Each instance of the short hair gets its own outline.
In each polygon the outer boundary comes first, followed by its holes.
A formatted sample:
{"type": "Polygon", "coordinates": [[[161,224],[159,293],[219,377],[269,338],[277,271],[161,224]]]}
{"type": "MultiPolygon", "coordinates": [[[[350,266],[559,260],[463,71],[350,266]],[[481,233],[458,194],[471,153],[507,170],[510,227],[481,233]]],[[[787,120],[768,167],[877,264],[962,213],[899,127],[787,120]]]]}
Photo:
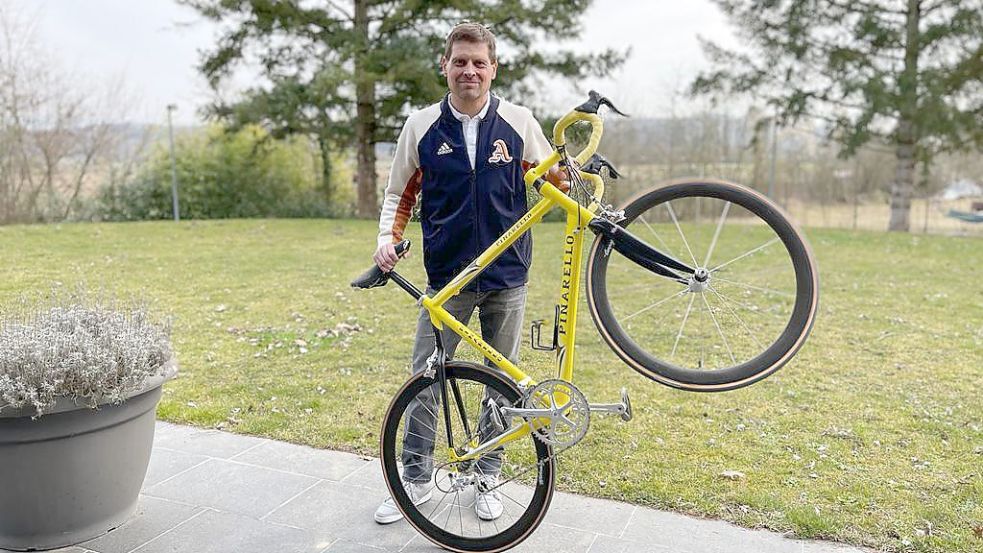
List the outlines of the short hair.
{"type": "Polygon", "coordinates": [[[462,41],[481,44],[486,44],[488,48],[490,61],[497,64],[495,35],[488,28],[478,23],[464,22],[456,25],[449,34],[446,40],[444,58],[450,60],[453,44],[457,42],[462,41]]]}

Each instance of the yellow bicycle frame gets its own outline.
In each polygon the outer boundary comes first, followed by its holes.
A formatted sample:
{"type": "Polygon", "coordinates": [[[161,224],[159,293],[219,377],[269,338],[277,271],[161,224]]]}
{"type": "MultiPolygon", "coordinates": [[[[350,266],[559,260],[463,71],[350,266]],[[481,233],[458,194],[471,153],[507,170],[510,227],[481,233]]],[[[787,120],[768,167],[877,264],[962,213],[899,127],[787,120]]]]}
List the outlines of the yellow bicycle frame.
{"type": "MultiPolygon", "coordinates": [[[[596,114],[572,111],[558,121],[554,127],[554,142],[558,148],[550,156],[524,175],[525,185],[530,186],[539,181],[542,199],[475,260],[432,297],[423,296],[420,303],[428,312],[434,326],[439,329],[448,328],[459,335],[522,387],[534,386],[536,382],[473,331],[450,314],[443,306],[450,298],[455,296],[527,231],[542,220],[543,216],[557,205],[567,213],[562,263],[562,273],[558,304],[559,308],[556,358],[557,378],[572,382],[584,232],[599,206],[595,200],[586,209],[552,184],[540,179],[562,159],[561,151],[566,147],[564,130],[580,120],[591,123],[592,131],[587,147],[573,159],[581,166],[595,153],[603,131],[602,119],[596,114]]],[[[537,424],[527,423],[511,430],[484,444],[470,443],[466,454],[460,455],[452,449],[449,453],[452,461],[464,461],[478,458],[482,454],[529,434],[537,424]]],[[[581,177],[594,183],[597,201],[603,196],[604,182],[599,175],[577,171],[581,177]]]]}

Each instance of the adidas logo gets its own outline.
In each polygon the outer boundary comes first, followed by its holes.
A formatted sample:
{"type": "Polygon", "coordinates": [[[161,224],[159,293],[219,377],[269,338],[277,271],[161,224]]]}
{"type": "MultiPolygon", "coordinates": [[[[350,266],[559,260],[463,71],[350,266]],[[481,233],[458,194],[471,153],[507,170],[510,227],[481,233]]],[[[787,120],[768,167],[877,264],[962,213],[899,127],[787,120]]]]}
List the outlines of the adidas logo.
{"type": "Polygon", "coordinates": [[[452,153],[453,151],[445,141],[440,147],[437,152],[437,155],[444,155],[452,153]]]}

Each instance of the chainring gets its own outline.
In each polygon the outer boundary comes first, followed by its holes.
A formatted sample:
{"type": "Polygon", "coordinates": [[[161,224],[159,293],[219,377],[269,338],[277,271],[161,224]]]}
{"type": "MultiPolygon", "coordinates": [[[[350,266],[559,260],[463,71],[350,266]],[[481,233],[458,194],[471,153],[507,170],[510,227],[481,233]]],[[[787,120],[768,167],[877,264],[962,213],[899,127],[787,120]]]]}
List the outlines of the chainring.
{"type": "Polygon", "coordinates": [[[578,443],[587,433],[590,420],[590,410],[588,401],[582,392],[571,383],[560,379],[548,379],[527,390],[523,400],[524,409],[548,409],[552,413],[548,416],[528,417],[527,421],[534,427],[533,435],[542,442],[552,447],[566,449],[578,443]],[[548,424],[536,423],[548,418],[548,424]]]}

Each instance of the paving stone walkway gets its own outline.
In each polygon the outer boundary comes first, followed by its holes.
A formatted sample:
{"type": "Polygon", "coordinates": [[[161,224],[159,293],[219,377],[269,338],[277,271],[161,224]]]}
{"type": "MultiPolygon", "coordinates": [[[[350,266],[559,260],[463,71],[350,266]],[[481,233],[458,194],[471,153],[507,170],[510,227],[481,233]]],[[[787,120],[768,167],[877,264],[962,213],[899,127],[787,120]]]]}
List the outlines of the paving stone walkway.
{"type": "MultiPolygon", "coordinates": [[[[56,550],[60,553],[412,553],[441,551],[403,521],[384,526],[374,523],[373,511],[387,494],[378,460],[340,452],[321,450],[269,440],[159,422],[151,462],[135,517],[119,528],[79,546],[56,550]]],[[[864,553],[858,549],[825,542],[793,540],[771,532],[747,530],[721,521],[699,519],[618,502],[557,493],[543,525],[513,552],[595,553],[864,553]]]]}

